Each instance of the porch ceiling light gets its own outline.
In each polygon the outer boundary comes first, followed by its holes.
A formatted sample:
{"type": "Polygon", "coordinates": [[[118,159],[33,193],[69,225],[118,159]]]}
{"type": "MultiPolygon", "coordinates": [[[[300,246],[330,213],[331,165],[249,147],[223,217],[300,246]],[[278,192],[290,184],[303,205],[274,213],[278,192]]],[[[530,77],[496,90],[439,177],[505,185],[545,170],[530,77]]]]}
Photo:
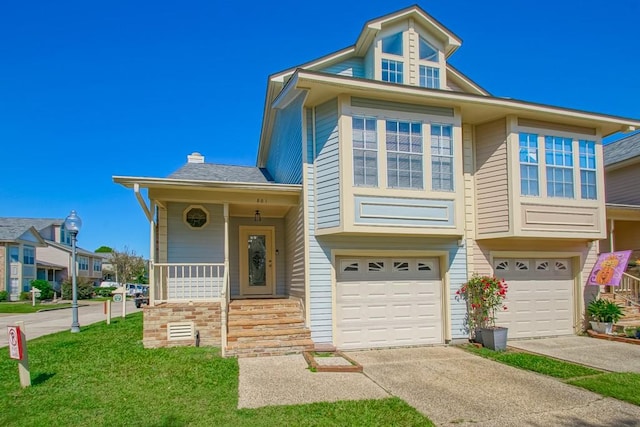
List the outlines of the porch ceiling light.
{"type": "Polygon", "coordinates": [[[256,210],[254,216],[254,221],[257,222],[261,222],[262,219],[261,216],[260,210],[256,210]]]}

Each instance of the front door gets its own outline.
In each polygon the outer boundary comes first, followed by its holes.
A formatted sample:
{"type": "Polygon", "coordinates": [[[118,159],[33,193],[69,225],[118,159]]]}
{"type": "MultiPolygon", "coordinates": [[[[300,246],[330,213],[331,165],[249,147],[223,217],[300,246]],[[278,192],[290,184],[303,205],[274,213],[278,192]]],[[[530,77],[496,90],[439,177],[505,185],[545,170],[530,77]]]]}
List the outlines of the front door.
{"type": "Polygon", "coordinates": [[[239,255],[240,265],[240,291],[242,296],[275,295],[275,253],[274,236],[275,232],[274,227],[266,226],[240,226],[240,251],[239,255]]]}

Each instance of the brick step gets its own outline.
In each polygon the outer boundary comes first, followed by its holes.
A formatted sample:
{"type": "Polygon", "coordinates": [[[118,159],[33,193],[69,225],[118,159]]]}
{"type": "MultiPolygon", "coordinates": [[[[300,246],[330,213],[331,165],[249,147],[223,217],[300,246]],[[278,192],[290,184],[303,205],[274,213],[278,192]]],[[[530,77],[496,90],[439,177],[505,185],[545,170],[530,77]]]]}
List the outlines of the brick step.
{"type": "Polygon", "coordinates": [[[257,318],[243,316],[242,318],[234,318],[232,321],[231,318],[228,322],[228,327],[245,326],[254,326],[273,325],[277,325],[293,323],[304,323],[303,319],[299,316],[284,317],[280,317],[268,319],[257,318]]]}
{"type": "Polygon", "coordinates": [[[300,305],[299,301],[291,300],[248,300],[244,301],[234,301],[229,304],[230,309],[249,310],[255,309],[274,308],[295,308],[299,309],[300,305]]]}
{"type": "Polygon", "coordinates": [[[238,338],[251,337],[279,337],[291,335],[306,334],[310,333],[307,328],[301,327],[297,327],[293,328],[283,328],[267,330],[251,329],[244,330],[240,331],[229,331],[228,335],[228,339],[230,340],[238,338]]]}
{"type": "Polygon", "coordinates": [[[293,315],[301,315],[301,309],[298,307],[286,307],[284,308],[258,308],[247,310],[239,310],[234,308],[229,310],[229,316],[249,316],[272,315],[284,315],[288,314],[293,315]]]}
{"type": "Polygon", "coordinates": [[[288,348],[300,346],[308,347],[312,351],[314,344],[310,338],[299,338],[294,340],[283,342],[269,340],[265,340],[250,342],[240,342],[230,343],[227,346],[227,351],[252,350],[252,349],[257,350],[267,348],[288,348]]]}
{"type": "Polygon", "coordinates": [[[233,335],[233,334],[242,332],[251,331],[273,331],[293,329],[304,329],[305,327],[304,322],[299,321],[297,322],[290,322],[277,324],[265,325],[243,325],[230,326],[228,329],[229,334],[233,335]]]}

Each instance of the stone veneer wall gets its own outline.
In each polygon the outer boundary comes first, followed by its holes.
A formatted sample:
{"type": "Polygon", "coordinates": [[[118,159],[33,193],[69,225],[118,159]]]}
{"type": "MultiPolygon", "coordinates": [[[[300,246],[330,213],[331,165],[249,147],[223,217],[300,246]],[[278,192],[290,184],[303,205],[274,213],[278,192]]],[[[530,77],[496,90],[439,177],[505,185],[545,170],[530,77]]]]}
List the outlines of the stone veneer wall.
{"type": "Polygon", "coordinates": [[[8,290],[7,277],[7,272],[5,271],[6,265],[6,247],[0,244],[0,291],[8,290]]]}
{"type": "Polygon", "coordinates": [[[178,346],[195,346],[195,339],[170,341],[167,340],[167,324],[173,322],[194,322],[196,331],[200,332],[200,346],[221,346],[221,306],[219,302],[199,303],[166,303],[154,306],[145,306],[143,310],[143,344],[145,348],[171,347],[178,346]]]}

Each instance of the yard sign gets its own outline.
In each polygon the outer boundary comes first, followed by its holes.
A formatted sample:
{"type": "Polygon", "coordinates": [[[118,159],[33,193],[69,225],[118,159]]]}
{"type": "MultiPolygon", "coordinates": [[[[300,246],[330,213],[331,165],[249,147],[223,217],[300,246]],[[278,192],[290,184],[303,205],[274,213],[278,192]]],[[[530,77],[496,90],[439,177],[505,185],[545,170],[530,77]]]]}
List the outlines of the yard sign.
{"type": "Polygon", "coordinates": [[[8,326],[9,350],[11,359],[23,360],[21,336],[20,326],[8,326]]]}

